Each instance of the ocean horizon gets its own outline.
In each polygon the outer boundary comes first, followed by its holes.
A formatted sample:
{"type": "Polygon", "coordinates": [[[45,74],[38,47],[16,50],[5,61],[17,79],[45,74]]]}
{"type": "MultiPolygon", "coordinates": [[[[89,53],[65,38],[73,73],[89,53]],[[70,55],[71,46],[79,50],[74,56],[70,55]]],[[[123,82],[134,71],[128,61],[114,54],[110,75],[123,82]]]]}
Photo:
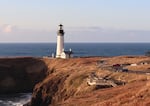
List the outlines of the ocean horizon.
{"type": "MultiPolygon", "coordinates": [[[[65,43],[65,50],[69,50],[71,48],[74,54],[72,54],[76,57],[93,56],[113,56],[130,55],[145,55],[146,52],[150,50],[150,43],[65,43]]],[[[53,52],[54,54],[56,50],[56,43],[0,43],[0,57],[18,56],[31,56],[36,57],[51,56],[53,52]]]]}

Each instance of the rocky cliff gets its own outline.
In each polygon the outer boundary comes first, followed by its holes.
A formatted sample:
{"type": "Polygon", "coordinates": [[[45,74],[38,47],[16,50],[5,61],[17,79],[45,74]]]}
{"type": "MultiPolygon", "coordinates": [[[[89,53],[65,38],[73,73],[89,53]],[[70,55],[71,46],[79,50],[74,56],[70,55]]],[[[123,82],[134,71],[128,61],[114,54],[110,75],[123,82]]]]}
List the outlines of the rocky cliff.
{"type": "Polygon", "coordinates": [[[10,93],[29,92],[33,91],[31,102],[24,106],[77,106],[75,105],[84,106],[82,105],[91,106],[120,106],[124,105],[149,106],[150,104],[150,100],[149,102],[150,96],[150,65],[148,61],[150,61],[150,57],[138,56],[120,56],[116,57],[97,57],[65,59],[40,58],[25,57],[17,58],[0,58],[0,94],[5,93],[10,93]],[[120,70],[120,68],[115,68],[119,66],[123,66],[127,71],[120,70]]]}
{"type": "Polygon", "coordinates": [[[26,57],[18,57],[14,58],[0,58],[0,94],[19,93],[28,92],[32,92],[33,89],[35,85],[36,84],[44,79],[46,75],[47,70],[47,66],[43,61],[38,58],[26,57]]]}
{"type": "Polygon", "coordinates": [[[82,106],[84,105],[89,106],[93,105],[94,106],[106,106],[135,105],[139,106],[144,105],[148,105],[150,104],[149,100],[150,96],[149,79],[149,75],[147,73],[150,66],[149,64],[143,65],[134,66],[130,66],[130,64],[135,64],[144,61],[150,60],[150,57],[138,56],[135,57],[131,56],[124,56],[120,57],[99,57],[83,58],[65,59],[67,60],[61,59],[43,59],[48,68],[47,75],[44,80],[36,85],[33,92],[31,102],[25,106],[75,106],[77,105],[82,106]],[[128,72],[115,71],[111,68],[115,64],[119,64],[123,65],[127,64],[129,65],[124,67],[132,70],[128,72]],[[92,81],[96,81],[92,85],[89,85],[86,80],[93,76],[92,81]],[[105,82],[110,82],[116,85],[112,86],[107,83],[105,87],[105,82]],[[96,82],[99,82],[97,85],[96,82]],[[102,85],[100,82],[103,82],[102,85]]]}

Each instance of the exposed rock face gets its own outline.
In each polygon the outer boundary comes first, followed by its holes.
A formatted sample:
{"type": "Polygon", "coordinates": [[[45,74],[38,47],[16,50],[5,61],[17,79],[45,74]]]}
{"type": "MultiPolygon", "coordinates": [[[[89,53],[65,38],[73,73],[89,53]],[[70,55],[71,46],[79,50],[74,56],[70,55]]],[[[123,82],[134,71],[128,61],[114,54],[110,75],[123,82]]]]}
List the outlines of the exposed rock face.
{"type": "Polygon", "coordinates": [[[51,104],[51,105],[55,105],[58,101],[62,101],[63,100],[67,97],[67,93],[65,89],[63,89],[64,83],[67,77],[66,75],[63,77],[62,77],[58,75],[59,76],[51,77],[52,79],[49,81],[44,81],[44,84],[37,84],[34,90],[34,93],[32,99],[31,106],[47,106],[51,104]]]}
{"type": "Polygon", "coordinates": [[[27,57],[21,58],[1,58],[0,61],[0,94],[12,93],[27,92],[31,92],[33,88],[35,85],[36,84],[41,81],[46,77],[47,67],[43,61],[39,59],[35,58],[27,57]]]}

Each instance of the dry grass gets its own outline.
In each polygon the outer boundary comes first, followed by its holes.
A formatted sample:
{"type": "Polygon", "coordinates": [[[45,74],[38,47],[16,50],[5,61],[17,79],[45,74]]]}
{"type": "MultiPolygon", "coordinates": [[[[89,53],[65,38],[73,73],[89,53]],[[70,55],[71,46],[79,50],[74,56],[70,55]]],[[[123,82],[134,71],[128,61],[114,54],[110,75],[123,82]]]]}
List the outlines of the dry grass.
{"type": "MultiPolygon", "coordinates": [[[[50,81],[53,85],[55,83],[52,83],[57,81],[55,80],[61,80],[61,83],[57,83],[58,91],[57,89],[54,93],[48,92],[46,94],[50,96],[46,98],[48,99],[52,96],[53,105],[60,104],[58,105],[65,106],[74,106],[74,104],[81,106],[85,105],[88,106],[110,106],[131,105],[139,105],[135,103],[137,102],[146,104],[149,104],[148,99],[149,97],[150,99],[150,94],[149,81],[147,81],[148,77],[148,75],[132,73],[120,72],[116,72],[108,70],[101,70],[97,65],[97,61],[104,60],[105,60],[107,65],[110,66],[114,64],[138,63],[142,61],[148,60],[150,59],[149,57],[141,56],[135,56],[137,57],[129,56],[120,56],[116,57],[100,57],[82,58],[66,59],[68,60],[60,59],[43,59],[47,65],[49,69],[49,76],[45,81],[40,84],[40,86],[44,86],[48,84],[50,81]],[[115,87],[97,90],[96,91],[95,86],[88,86],[86,82],[86,79],[91,72],[95,72],[96,74],[97,75],[101,77],[105,77],[124,82],[127,84],[125,85],[115,87]],[[141,96],[139,95],[142,95],[142,99],[140,98],[141,96]],[[50,94],[54,94],[55,95],[50,95],[50,94]]],[[[150,67],[150,65],[144,65],[146,66],[127,67],[130,69],[135,70],[139,70],[143,71],[150,67]]],[[[50,86],[49,89],[55,89],[50,86]]],[[[36,90],[34,93],[36,94],[36,90]]],[[[38,90],[38,85],[37,88],[38,90]]]]}

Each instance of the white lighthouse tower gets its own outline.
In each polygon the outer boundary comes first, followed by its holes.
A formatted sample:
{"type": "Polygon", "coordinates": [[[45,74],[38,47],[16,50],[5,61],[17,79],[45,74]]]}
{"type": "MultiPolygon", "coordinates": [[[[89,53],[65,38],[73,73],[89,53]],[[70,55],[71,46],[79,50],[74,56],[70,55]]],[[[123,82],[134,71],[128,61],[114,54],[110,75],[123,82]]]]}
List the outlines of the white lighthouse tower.
{"type": "Polygon", "coordinates": [[[61,23],[59,26],[59,29],[57,33],[57,47],[56,54],[56,58],[61,58],[65,59],[73,57],[72,55],[73,53],[71,49],[69,51],[65,51],[64,46],[64,33],[63,26],[61,23]]]}
{"type": "Polygon", "coordinates": [[[63,25],[61,24],[58,26],[60,27],[57,33],[57,47],[56,54],[56,58],[61,58],[61,54],[64,50],[64,34],[63,25]]]}

